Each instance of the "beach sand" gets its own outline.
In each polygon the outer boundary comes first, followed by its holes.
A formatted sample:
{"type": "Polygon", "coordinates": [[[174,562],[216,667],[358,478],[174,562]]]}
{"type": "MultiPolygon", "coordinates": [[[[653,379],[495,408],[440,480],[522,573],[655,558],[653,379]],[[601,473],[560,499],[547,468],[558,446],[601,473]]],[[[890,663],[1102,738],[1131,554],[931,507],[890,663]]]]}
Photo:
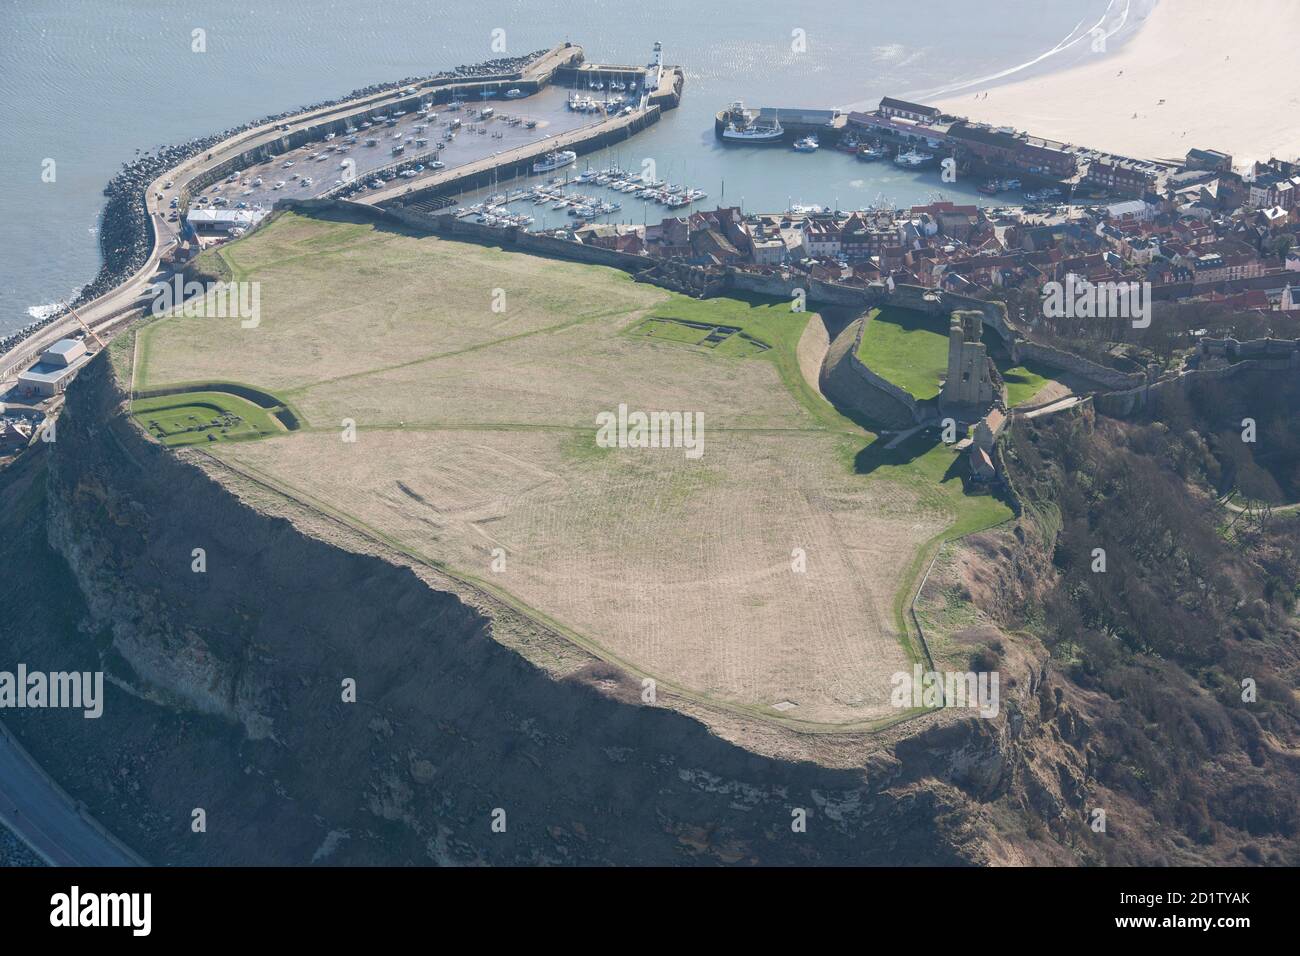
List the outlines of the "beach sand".
{"type": "Polygon", "coordinates": [[[1250,4],[1215,0],[1161,0],[1130,39],[1114,50],[1092,54],[1096,59],[1042,77],[1017,81],[983,90],[972,88],[933,102],[947,112],[996,125],[1007,125],[1046,137],[1144,159],[1182,158],[1191,147],[1217,149],[1234,155],[1234,165],[1275,157],[1295,161],[1300,153],[1300,91],[1291,80],[1296,40],[1300,35],[1300,3],[1295,0],[1251,0],[1250,4]]]}

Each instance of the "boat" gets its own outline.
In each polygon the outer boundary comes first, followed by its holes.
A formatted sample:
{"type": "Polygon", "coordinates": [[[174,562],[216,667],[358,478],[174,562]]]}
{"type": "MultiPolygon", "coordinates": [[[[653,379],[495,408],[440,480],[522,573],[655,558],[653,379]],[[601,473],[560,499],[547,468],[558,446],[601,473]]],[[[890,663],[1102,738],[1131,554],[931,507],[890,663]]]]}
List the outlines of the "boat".
{"type": "Polygon", "coordinates": [[[532,165],[532,172],[537,173],[547,172],[570,165],[576,161],[577,157],[576,152],[569,150],[563,151],[552,151],[532,165]]]}
{"type": "Polygon", "coordinates": [[[895,158],[894,162],[901,167],[910,168],[918,168],[932,162],[935,158],[932,154],[921,152],[914,148],[904,153],[900,152],[895,158]]]}
{"type": "Polygon", "coordinates": [[[887,158],[888,154],[884,147],[865,145],[860,147],[856,154],[858,159],[864,161],[874,161],[887,158]]]}
{"type": "Polygon", "coordinates": [[[728,122],[722,133],[722,139],[726,142],[755,145],[778,143],[782,141],[784,132],[777,114],[770,123],[762,122],[757,119],[747,119],[748,115],[739,102],[733,105],[731,114],[734,118],[728,122]]]}
{"type": "Polygon", "coordinates": [[[509,99],[517,99],[525,97],[527,94],[517,88],[513,88],[505,92],[505,97],[509,99]]]}
{"type": "Polygon", "coordinates": [[[998,179],[994,179],[981,184],[977,188],[980,192],[989,195],[995,195],[1002,190],[1003,184],[998,179]]]}
{"type": "Polygon", "coordinates": [[[793,145],[794,151],[807,152],[813,152],[819,149],[820,145],[816,137],[811,135],[796,141],[793,145]]]}
{"type": "Polygon", "coordinates": [[[494,107],[485,107],[480,110],[479,117],[482,120],[486,120],[491,118],[495,113],[494,107]]]}
{"type": "Polygon", "coordinates": [[[405,150],[405,145],[400,144],[393,147],[392,146],[391,155],[401,155],[405,150]]]}

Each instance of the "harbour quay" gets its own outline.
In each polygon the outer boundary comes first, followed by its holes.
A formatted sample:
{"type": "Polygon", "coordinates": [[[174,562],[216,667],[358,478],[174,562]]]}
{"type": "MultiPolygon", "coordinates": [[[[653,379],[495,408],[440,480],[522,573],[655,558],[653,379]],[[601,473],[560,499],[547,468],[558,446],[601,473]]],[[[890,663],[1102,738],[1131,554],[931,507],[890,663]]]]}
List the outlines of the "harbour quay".
{"type": "MultiPolygon", "coordinates": [[[[491,155],[467,156],[460,162],[446,162],[444,168],[432,169],[426,164],[414,177],[389,179],[371,192],[357,192],[350,197],[359,202],[382,205],[398,201],[431,210],[451,205],[444,197],[483,188],[508,179],[530,175],[541,169],[558,169],[575,161],[576,157],[626,140],[660,120],[663,111],[679,106],[685,80],[681,67],[662,63],[662,45],[656,41],[649,64],[640,68],[583,62],[556,69],[553,82],[569,89],[562,106],[571,115],[591,119],[574,129],[552,114],[549,123],[537,125],[538,138],[512,147],[504,137],[491,155]]],[[[512,115],[528,111],[530,97],[514,98],[504,109],[512,115]]],[[[409,163],[398,163],[378,172],[403,177],[415,169],[409,163]]],[[[480,124],[499,124],[501,118],[495,112],[480,124]]],[[[544,93],[553,100],[554,88],[544,93]]]]}
{"type": "Polygon", "coordinates": [[[1176,167],[1176,163],[1123,156],[1039,136],[1009,127],[995,127],[946,113],[933,106],[885,96],[875,110],[845,112],[838,109],[774,108],[748,109],[738,100],[715,115],[715,135],[725,143],[744,146],[787,145],[808,152],[826,146],[853,153],[863,161],[891,160],[904,169],[938,168],[948,159],[955,175],[980,178],[980,191],[990,195],[1027,188],[1026,200],[1138,198],[1158,191],[1176,167]]]}

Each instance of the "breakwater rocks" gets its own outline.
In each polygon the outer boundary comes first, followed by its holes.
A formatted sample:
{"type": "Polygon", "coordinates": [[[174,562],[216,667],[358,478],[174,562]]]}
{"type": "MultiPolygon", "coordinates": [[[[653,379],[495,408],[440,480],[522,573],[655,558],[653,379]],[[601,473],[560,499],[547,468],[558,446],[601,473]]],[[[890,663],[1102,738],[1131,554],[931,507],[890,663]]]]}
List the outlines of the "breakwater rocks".
{"type": "MultiPolygon", "coordinates": [[[[451,81],[493,75],[519,73],[549,51],[539,50],[519,56],[497,58],[420,77],[410,77],[360,88],[338,97],[267,116],[182,144],[160,147],[155,151],[147,151],[124,165],[103,190],[107,200],[102,213],[99,232],[102,264],[95,278],[80,289],[71,304],[75,307],[98,298],[122,283],[147,262],[152,249],[154,236],[145,204],[145,191],[156,178],[168,169],[245,131],[307,112],[331,107],[364,97],[440,80],[451,81]]],[[[65,315],[67,310],[60,308],[0,341],[0,351],[10,348],[65,315]]]]}

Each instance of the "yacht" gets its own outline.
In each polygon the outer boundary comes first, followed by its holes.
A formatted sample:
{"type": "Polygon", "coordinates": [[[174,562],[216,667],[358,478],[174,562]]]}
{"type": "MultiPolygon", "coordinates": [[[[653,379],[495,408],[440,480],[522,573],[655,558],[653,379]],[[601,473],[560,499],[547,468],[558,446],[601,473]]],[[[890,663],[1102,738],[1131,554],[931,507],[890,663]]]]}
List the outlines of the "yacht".
{"type": "Polygon", "coordinates": [[[553,151],[533,164],[532,169],[533,173],[542,173],[565,167],[575,162],[577,158],[576,152],[569,150],[563,151],[553,151]]]}
{"type": "Polygon", "coordinates": [[[512,88],[505,93],[505,97],[509,99],[517,99],[525,97],[527,95],[521,90],[517,88],[512,88]]]}

